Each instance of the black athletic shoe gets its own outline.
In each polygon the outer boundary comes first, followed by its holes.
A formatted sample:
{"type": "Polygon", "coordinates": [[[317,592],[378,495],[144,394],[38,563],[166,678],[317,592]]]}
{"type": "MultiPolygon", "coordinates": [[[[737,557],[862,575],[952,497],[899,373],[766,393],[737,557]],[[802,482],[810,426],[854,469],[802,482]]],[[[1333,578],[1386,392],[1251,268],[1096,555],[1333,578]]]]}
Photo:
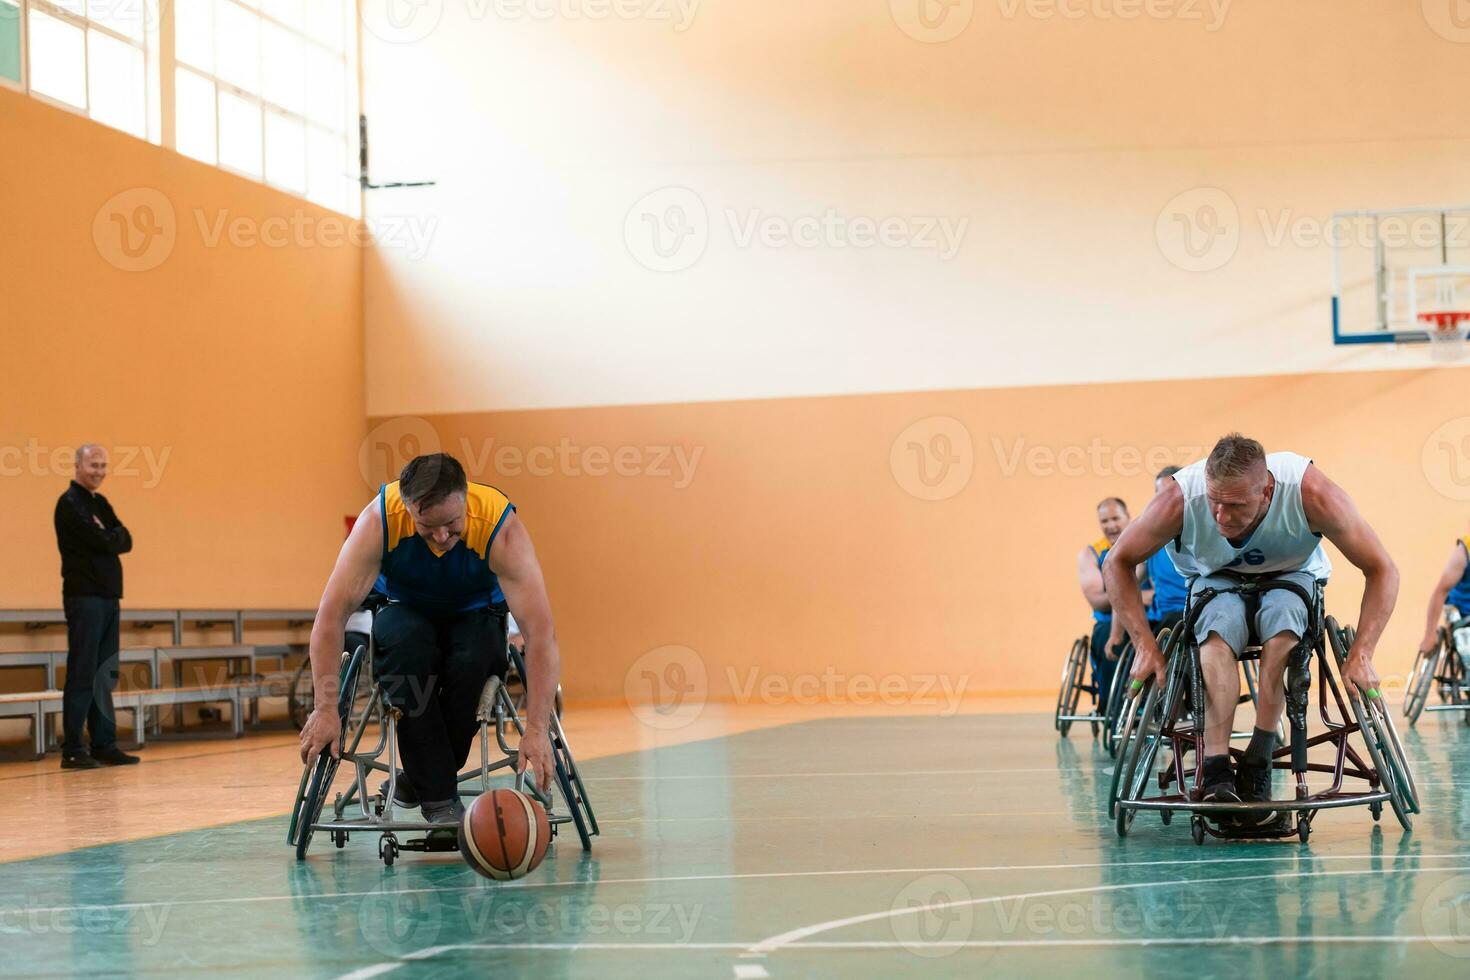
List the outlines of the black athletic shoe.
{"type": "MultiPolygon", "coordinates": [[[[396,782],[394,794],[394,803],[399,806],[410,808],[418,806],[419,801],[411,784],[405,775],[400,774],[396,782]]],[[[384,780],[380,785],[378,791],[379,795],[387,798],[388,780],[384,780]]]]}
{"type": "Polygon", "coordinates": [[[1236,789],[1235,779],[1228,756],[1208,757],[1204,762],[1200,780],[1200,801],[1210,803],[1237,803],[1241,801],[1236,789]]]}
{"type": "Polygon", "coordinates": [[[79,752],[71,754],[63,754],[61,760],[61,769],[91,769],[100,768],[101,764],[97,761],[87,752],[79,752]]]}
{"type": "MultiPolygon", "coordinates": [[[[1269,762],[1263,763],[1242,759],[1236,773],[1236,791],[1243,802],[1265,802],[1272,799],[1272,778],[1273,768],[1269,762]]],[[[1277,817],[1276,811],[1258,811],[1242,814],[1239,819],[1243,822],[1258,824],[1269,823],[1277,817]]]]}
{"type": "Polygon", "coordinates": [[[91,756],[94,760],[104,766],[122,766],[138,764],[140,761],[139,757],[125,753],[114,745],[103,749],[92,748],[91,756]]]}
{"type": "Polygon", "coordinates": [[[421,807],[421,811],[426,821],[432,823],[443,823],[458,822],[466,811],[462,802],[457,798],[450,801],[441,801],[426,803],[421,807]]]}

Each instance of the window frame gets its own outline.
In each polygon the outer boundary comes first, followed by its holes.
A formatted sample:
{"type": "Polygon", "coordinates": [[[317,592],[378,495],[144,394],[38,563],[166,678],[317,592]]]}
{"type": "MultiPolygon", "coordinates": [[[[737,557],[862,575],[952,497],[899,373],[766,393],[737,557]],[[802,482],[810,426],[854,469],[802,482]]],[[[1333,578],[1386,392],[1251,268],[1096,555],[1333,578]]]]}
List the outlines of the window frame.
{"type": "MultiPolygon", "coordinates": [[[[156,32],[148,29],[149,12],[161,9],[157,0],[137,0],[144,12],[144,35],[141,41],[127,36],[107,25],[61,7],[52,0],[21,0],[22,18],[22,63],[23,91],[44,103],[76,114],[128,136],[158,143],[154,106],[157,100],[155,64],[156,54],[150,41],[156,32]],[[144,131],[142,135],[118,128],[92,115],[90,80],[90,33],[93,29],[140,51],[144,59],[144,131]],[[87,104],[80,107],[36,90],[30,85],[29,54],[30,15],[32,8],[37,8],[50,17],[80,29],[83,37],[82,60],[82,87],[87,104]]],[[[172,4],[164,0],[171,12],[172,4]]]]}

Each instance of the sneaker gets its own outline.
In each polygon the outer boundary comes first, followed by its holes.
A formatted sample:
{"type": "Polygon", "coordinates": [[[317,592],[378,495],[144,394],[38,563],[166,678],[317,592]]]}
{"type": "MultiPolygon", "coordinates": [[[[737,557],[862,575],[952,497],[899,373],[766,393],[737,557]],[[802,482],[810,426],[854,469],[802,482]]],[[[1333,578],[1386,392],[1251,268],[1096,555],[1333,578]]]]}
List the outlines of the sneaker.
{"type": "Polygon", "coordinates": [[[90,756],[98,763],[105,766],[122,766],[138,764],[140,761],[139,757],[124,752],[114,745],[103,749],[98,749],[94,747],[90,756]]]}
{"type": "MultiPolygon", "coordinates": [[[[419,801],[411,784],[405,775],[400,773],[394,789],[394,803],[399,806],[410,808],[418,806],[419,801]]],[[[386,799],[387,795],[389,782],[385,779],[379,786],[378,795],[386,799]]]]}
{"type": "Polygon", "coordinates": [[[1200,801],[1210,803],[1238,803],[1242,801],[1236,790],[1236,783],[1229,758],[1223,757],[1210,757],[1205,760],[1200,778],[1200,801]]]}
{"type": "MultiPolygon", "coordinates": [[[[1264,763],[1241,759],[1236,775],[1235,788],[1242,802],[1265,802],[1272,799],[1272,780],[1273,768],[1269,762],[1264,763]]],[[[1277,817],[1276,811],[1258,811],[1240,815],[1240,821],[1266,825],[1277,817]]]]}
{"type": "Polygon", "coordinates": [[[61,761],[61,769],[91,769],[100,768],[101,764],[96,761],[88,752],[78,752],[76,753],[63,753],[61,761]]]}
{"type": "Polygon", "coordinates": [[[457,798],[449,801],[439,801],[422,804],[421,811],[426,821],[430,823],[458,823],[465,811],[463,803],[457,798]]]}

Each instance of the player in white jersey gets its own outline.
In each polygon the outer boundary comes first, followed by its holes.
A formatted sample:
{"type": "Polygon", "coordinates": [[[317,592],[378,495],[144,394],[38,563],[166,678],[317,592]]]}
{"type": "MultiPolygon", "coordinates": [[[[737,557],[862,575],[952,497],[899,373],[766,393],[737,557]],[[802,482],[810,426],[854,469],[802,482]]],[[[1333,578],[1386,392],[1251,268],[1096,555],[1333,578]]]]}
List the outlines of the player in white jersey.
{"type": "MultiPolygon", "coordinates": [[[[1119,538],[1104,563],[1103,574],[1114,612],[1136,645],[1133,678],[1164,682],[1165,662],[1148,626],[1134,570],[1138,563],[1171,540],[1177,544],[1179,570],[1191,580],[1191,591],[1235,586],[1243,578],[1293,581],[1311,595],[1315,580],[1326,578],[1331,569],[1319,540],[1325,536],[1364,574],[1365,585],[1356,638],[1342,673],[1346,681],[1364,694],[1379,684],[1371,659],[1394,606],[1399,582],[1397,569],[1375,532],[1345,493],[1306,458],[1292,453],[1266,454],[1258,442],[1235,433],[1219,440],[1209,457],[1179,471],[1119,538]]],[[[1276,588],[1262,593],[1254,621],[1262,649],[1255,732],[1234,775],[1228,745],[1240,688],[1236,658],[1250,634],[1245,601],[1237,594],[1221,594],[1203,608],[1194,625],[1208,702],[1200,785],[1208,802],[1261,801],[1270,799],[1274,733],[1285,705],[1284,674],[1288,659],[1306,627],[1309,613],[1295,592],[1276,588]]]]}

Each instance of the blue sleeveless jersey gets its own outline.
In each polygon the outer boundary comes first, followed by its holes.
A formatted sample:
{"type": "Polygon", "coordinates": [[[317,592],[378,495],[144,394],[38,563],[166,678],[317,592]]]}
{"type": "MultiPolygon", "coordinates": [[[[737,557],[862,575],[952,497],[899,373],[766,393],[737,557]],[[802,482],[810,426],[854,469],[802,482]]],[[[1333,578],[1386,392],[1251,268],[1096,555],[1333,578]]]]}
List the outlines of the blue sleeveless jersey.
{"type": "Polygon", "coordinates": [[[1147,611],[1148,619],[1157,621],[1170,612],[1184,612],[1188,590],[1187,584],[1168,553],[1169,549],[1166,544],[1147,559],[1146,565],[1154,590],[1153,599],[1147,611]]]}
{"type": "MultiPolygon", "coordinates": [[[[1470,565],[1467,565],[1466,571],[1459,582],[1455,585],[1446,598],[1446,604],[1453,606],[1460,612],[1462,617],[1470,615],[1470,565]]],[[[1457,544],[1470,558],[1470,537],[1459,539],[1457,544]]]]}
{"type": "Polygon", "coordinates": [[[380,573],[375,588],[390,599],[429,613],[469,612],[501,604],[505,601],[499,582],[488,563],[489,550],[507,515],[516,508],[496,488],[470,483],[467,490],[464,534],[448,552],[438,553],[418,533],[400,495],[397,481],[380,487],[379,498],[384,539],[380,573]]]}

